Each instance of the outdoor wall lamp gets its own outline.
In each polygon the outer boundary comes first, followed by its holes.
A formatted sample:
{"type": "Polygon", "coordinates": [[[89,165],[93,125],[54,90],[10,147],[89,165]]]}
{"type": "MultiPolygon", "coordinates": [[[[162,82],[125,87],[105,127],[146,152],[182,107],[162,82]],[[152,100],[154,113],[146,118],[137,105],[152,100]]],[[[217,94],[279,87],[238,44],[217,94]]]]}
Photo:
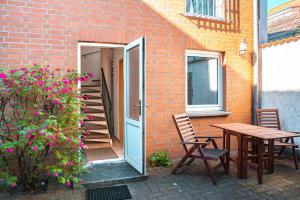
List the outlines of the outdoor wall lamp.
{"type": "Polygon", "coordinates": [[[245,38],[243,38],[240,44],[239,53],[239,55],[243,55],[246,54],[247,50],[247,44],[245,38]]]}

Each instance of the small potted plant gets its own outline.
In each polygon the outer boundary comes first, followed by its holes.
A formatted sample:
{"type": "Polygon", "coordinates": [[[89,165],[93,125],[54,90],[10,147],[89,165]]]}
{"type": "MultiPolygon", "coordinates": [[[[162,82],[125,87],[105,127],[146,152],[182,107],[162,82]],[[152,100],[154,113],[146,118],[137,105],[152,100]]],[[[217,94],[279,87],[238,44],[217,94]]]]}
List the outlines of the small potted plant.
{"type": "Polygon", "coordinates": [[[170,157],[168,152],[164,151],[158,151],[160,152],[156,152],[152,154],[149,158],[150,164],[150,166],[155,167],[160,167],[160,166],[164,167],[168,167],[172,164],[171,163],[170,157]]]}

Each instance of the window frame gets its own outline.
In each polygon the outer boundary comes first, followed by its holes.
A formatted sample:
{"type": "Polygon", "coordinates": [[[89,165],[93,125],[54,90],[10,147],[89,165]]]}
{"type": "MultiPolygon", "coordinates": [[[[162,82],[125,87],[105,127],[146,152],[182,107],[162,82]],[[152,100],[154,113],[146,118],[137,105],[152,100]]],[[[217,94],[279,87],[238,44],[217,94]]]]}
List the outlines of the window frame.
{"type": "Polygon", "coordinates": [[[223,84],[224,86],[223,79],[223,74],[222,57],[222,53],[218,52],[203,51],[193,50],[186,50],[185,55],[185,104],[186,110],[187,112],[202,111],[224,111],[224,101],[223,84]],[[218,60],[217,64],[218,70],[218,78],[217,76],[218,84],[218,92],[217,90],[218,96],[218,104],[194,105],[188,105],[188,56],[195,56],[213,58],[217,58],[218,60]]]}
{"type": "MultiPolygon", "coordinates": [[[[226,11],[225,7],[223,9],[223,15],[222,17],[218,16],[210,15],[195,13],[196,12],[192,13],[187,12],[187,0],[185,0],[185,12],[184,12],[186,16],[195,17],[208,19],[220,21],[226,21],[226,11]]],[[[214,13],[217,11],[213,10],[213,14],[214,13]]],[[[225,6],[225,0],[224,1],[224,6],[225,6]]]]}

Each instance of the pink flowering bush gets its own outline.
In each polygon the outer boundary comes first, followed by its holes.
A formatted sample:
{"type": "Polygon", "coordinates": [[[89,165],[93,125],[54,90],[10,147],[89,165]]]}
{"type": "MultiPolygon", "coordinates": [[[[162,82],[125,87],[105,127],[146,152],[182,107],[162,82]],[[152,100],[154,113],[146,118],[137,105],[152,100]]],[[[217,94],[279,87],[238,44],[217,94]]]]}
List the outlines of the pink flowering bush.
{"type": "Polygon", "coordinates": [[[84,121],[86,117],[81,111],[84,106],[82,99],[77,92],[77,84],[79,80],[83,81],[87,79],[88,75],[79,75],[73,71],[51,70],[49,66],[40,66],[36,65],[33,67],[14,69],[0,69],[0,139],[2,139],[0,146],[0,179],[4,180],[6,184],[13,188],[18,184],[22,185],[23,189],[28,191],[37,189],[39,180],[45,176],[52,176],[57,178],[58,182],[70,186],[72,182],[79,182],[78,176],[85,170],[85,160],[80,149],[84,146],[80,138],[85,134],[84,123],[78,123],[84,121]]]}

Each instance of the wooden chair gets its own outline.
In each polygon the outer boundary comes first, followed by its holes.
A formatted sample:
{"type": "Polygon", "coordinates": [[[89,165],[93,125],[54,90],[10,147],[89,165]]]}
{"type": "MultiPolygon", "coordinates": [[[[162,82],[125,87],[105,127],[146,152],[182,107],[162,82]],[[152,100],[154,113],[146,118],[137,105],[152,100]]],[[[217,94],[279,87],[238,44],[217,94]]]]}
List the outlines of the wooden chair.
{"type": "Polygon", "coordinates": [[[203,160],[204,164],[211,179],[214,185],[216,185],[216,180],[212,174],[214,170],[222,166],[227,174],[229,173],[226,166],[224,161],[224,157],[227,153],[227,150],[222,149],[218,149],[217,145],[214,138],[223,138],[219,136],[203,137],[196,136],[192,125],[190,119],[186,113],[182,114],[173,115],[173,119],[179,135],[181,142],[186,153],[185,155],[175,167],[172,172],[174,174],[181,168],[188,166],[196,159],[200,159],[203,160]],[[209,164],[208,160],[217,160],[220,159],[220,163],[216,166],[212,168],[209,164]],[[208,144],[212,144],[213,148],[208,148],[208,144]],[[202,143],[199,139],[205,139],[202,143]]]}
{"type": "MultiPolygon", "coordinates": [[[[256,109],[256,111],[257,125],[260,126],[274,129],[281,130],[281,128],[279,116],[278,109],[256,109]]],[[[292,160],[293,158],[295,165],[295,167],[298,171],[298,165],[296,153],[296,148],[298,148],[298,147],[294,142],[294,138],[284,138],[286,139],[275,140],[274,143],[274,147],[279,147],[281,151],[277,152],[280,158],[282,154],[287,147],[292,149],[292,160]]],[[[265,142],[266,146],[269,143],[265,142]]]]}

